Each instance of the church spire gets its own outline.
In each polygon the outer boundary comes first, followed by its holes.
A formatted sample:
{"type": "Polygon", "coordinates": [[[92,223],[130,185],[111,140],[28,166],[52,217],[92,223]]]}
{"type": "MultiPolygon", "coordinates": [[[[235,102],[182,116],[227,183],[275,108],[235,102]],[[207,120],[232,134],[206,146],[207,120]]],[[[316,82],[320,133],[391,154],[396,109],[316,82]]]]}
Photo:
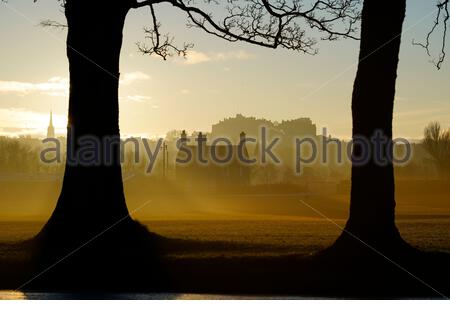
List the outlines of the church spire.
{"type": "Polygon", "coordinates": [[[50,120],[49,125],[47,129],[47,138],[54,138],[55,136],[55,130],[53,125],[52,116],[52,111],[50,111],[50,120]]]}

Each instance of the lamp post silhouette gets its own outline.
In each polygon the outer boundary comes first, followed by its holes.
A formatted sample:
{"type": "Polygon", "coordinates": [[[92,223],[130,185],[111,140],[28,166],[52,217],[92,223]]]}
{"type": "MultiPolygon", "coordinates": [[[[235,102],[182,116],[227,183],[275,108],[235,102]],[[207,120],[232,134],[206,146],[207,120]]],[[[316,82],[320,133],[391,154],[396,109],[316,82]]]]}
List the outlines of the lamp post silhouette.
{"type": "Polygon", "coordinates": [[[161,146],[163,154],[163,167],[162,174],[165,179],[166,175],[166,174],[168,170],[169,165],[168,164],[168,147],[165,141],[164,141],[162,146],[161,146]]]}

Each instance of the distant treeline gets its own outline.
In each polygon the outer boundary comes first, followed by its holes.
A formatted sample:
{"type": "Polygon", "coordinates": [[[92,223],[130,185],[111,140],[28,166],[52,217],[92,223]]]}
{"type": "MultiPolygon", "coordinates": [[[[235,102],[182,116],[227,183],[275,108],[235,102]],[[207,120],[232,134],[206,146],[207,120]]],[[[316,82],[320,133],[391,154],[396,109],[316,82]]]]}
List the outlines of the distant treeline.
{"type": "Polygon", "coordinates": [[[439,122],[431,122],[424,130],[424,138],[422,143],[427,152],[431,155],[437,169],[438,173],[441,177],[450,178],[450,129],[443,129],[439,122]]]}
{"type": "MultiPolygon", "coordinates": [[[[442,129],[439,123],[433,121],[424,130],[424,137],[421,142],[412,144],[412,160],[396,167],[396,176],[400,178],[425,179],[450,179],[450,130],[442,129]]],[[[255,164],[251,169],[251,184],[294,184],[317,180],[347,180],[350,176],[351,162],[346,162],[339,164],[334,162],[332,153],[327,164],[315,164],[305,168],[301,176],[295,175],[292,166],[290,145],[281,143],[279,149],[283,165],[274,165],[270,163],[263,165],[255,164]]],[[[0,174],[4,175],[15,174],[62,174],[64,170],[65,156],[64,150],[61,162],[48,164],[40,161],[40,153],[46,146],[40,139],[28,137],[13,138],[0,136],[0,174]]],[[[163,151],[159,154],[151,175],[172,178],[176,178],[176,168],[175,161],[177,154],[176,140],[179,136],[179,132],[174,132],[166,137],[166,156],[162,157],[163,151]]],[[[124,173],[144,173],[147,166],[145,157],[141,154],[140,161],[136,162],[133,144],[128,144],[123,151],[124,156],[122,164],[124,173]]],[[[65,151],[65,138],[60,138],[61,146],[65,151]]],[[[398,152],[403,152],[400,144],[398,152]]],[[[156,141],[151,142],[153,148],[156,141]]]]}
{"type": "Polygon", "coordinates": [[[21,173],[35,174],[42,173],[53,173],[62,170],[62,165],[54,165],[50,166],[42,163],[39,158],[40,149],[43,145],[39,139],[25,138],[20,138],[0,137],[0,173],[4,174],[21,173]]]}

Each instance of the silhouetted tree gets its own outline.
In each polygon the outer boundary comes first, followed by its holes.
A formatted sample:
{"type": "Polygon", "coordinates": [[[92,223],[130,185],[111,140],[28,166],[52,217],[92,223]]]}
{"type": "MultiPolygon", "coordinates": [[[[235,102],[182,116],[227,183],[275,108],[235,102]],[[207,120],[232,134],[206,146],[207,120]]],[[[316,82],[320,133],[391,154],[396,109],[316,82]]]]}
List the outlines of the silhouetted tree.
{"type": "MultiPolygon", "coordinates": [[[[369,143],[364,147],[361,143],[354,144],[353,156],[350,215],[344,231],[335,244],[335,248],[344,247],[348,248],[350,243],[361,245],[361,241],[383,251],[393,251],[406,247],[395,224],[395,194],[394,173],[392,157],[393,150],[392,141],[392,124],[397,72],[403,22],[405,17],[406,0],[398,0],[390,2],[387,8],[383,2],[375,0],[364,0],[361,21],[361,37],[359,61],[357,73],[354,84],[352,100],[353,134],[354,141],[363,139],[369,143]],[[382,146],[381,152],[377,150],[378,146],[373,140],[378,131],[386,142],[377,144],[382,146]],[[373,155],[378,152],[383,156],[380,164],[373,155]],[[361,164],[357,161],[368,156],[368,162],[361,164]]],[[[436,21],[424,47],[428,49],[430,45],[429,37],[439,23],[444,11],[444,36],[442,52],[437,63],[439,69],[444,59],[445,37],[448,17],[447,0],[438,3],[438,12],[436,21]]]]}
{"type": "Polygon", "coordinates": [[[310,54],[316,54],[315,39],[309,36],[299,21],[322,36],[326,41],[342,38],[354,38],[355,27],[359,21],[358,8],[359,0],[284,1],[252,0],[232,0],[228,1],[194,0],[66,0],[61,1],[67,21],[67,25],[46,21],[46,25],[64,26],[68,27],[67,44],[67,54],[70,72],[70,87],[67,142],[68,158],[73,159],[72,164],[67,163],[61,193],[52,216],[38,236],[38,239],[50,239],[54,242],[78,244],[119,223],[124,230],[134,230],[138,225],[130,218],[124,197],[118,144],[105,152],[105,138],[119,142],[119,105],[118,100],[119,74],[119,61],[122,42],[122,32],[128,10],[149,7],[153,26],[145,30],[147,43],[139,43],[140,50],[145,53],[158,55],[165,59],[173,55],[185,55],[191,44],[176,47],[171,36],[161,33],[155,6],[164,3],[169,4],[187,14],[189,27],[196,27],[230,42],[242,41],[271,49],[280,47],[310,54]],[[79,139],[88,136],[100,141],[100,164],[87,166],[80,163],[86,155],[83,151],[79,139]],[[226,8],[216,15],[209,12],[222,7],[226,8]],[[341,30],[335,29],[335,24],[341,25],[341,30]],[[105,164],[106,158],[110,164],[105,164]]]}
{"type": "Polygon", "coordinates": [[[438,122],[431,122],[424,130],[424,138],[422,142],[425,148],[435,161],[437,168],[441,177],[449,177],[450,173],[450,129],[444,130],[438,122]]]}
{"type": "MultiPolygon", "coordinates": [[[[376,145],[370,141],[378,130],[388,141],[392,141],[392,122],[396,80],[403,21],[405,16],[406,0],[397,0],[389,3],[388,9],[382,2],[375,0],[364,0],[361,21],[361,37],[359,63],[353,90],[352,103],[353,133],[354,144],[352,157],[353,161],[351,180],[351,192],[350,215],[345,230],[335,244],[348,246],[348,240],[353,242],[357,241],[354,237],[379,248],[384,248],[400,237],[395,224],[395,209],[394,176],[392,160],[386,157],[386,162],[383,166],[375,162],[374,156],[376,145]],[[369,143],[365,146],[355,142],[359,139],[363,139],[369,143]],[[356,160],[367,158],[365,162],[358,165],[356,160]]],[[[383,148],[384,156],[392,154],[392,145],[385,144],[383,148]]]]}

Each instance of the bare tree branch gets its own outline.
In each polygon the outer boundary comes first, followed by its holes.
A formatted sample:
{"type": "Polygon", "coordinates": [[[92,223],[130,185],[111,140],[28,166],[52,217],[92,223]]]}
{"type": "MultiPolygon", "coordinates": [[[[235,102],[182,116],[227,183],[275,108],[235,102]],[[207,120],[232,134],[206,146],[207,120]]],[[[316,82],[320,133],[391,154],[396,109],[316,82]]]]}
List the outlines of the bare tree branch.
{"type": "Polygon", "coordinates": [[[425,49],[428,55],[428,56],[432,57],[431,50],[431,38],[437,30],[439,26],[443,25],[442,37],[440,51],[438,58],[433,60],[433,64],[434,63],[438,70],[440,70],[444,61],[446,57],[446,39],[448,27],[448,23],[450,16],[448,5],[450,0],[440,0],[437,5],[437,12],[435,20],[433,25],[431,29],[427,34],[425,41],[425,43],[413,41],[413,45],[417,45],[425,49]]]}
{"type": "Polygon", "coordinates": [[[52,20],[44,20],[39,23],[39,25],[42,27],[51,27],[60,29],[64,29],[68,27],[67,24],[65,24],[52,20]]]}
{"type": "Polygon", "coordinates": [[[146,39],[149,39],[151,43],[151,48],[144,43],[137,42],[138,49],[144,54],[155,54],[161,57],[165,60],[169,57],[176,55],[185,57],[188,50],[194,46],[192,44],[184,43],[182,47],[178,47],[175,45],[173,43],[174,38],[167,34],[161,35],[160,30],[161,25],[158,21],[156,15],[153,4],[149,4],[150,9],[152,18],[153,28],[144,28],[144,32],[146,35],[146,39]]]}
{"type": "Polygon", "coordinates": [[[188,18],[188,27],[199,28],[210,34],[231,42],[243,41],[252,44],[270,48],[276,48],[280,47],[309,54],[317,53],[315,46],[317,42],[316,38],[331,41],[344,38],[358,39],[356,34],[360,19],[360,0],[226,0],[222,1],[214,0],[130,0],[132,8],[150,7],[152,19],[152,27],[144,29],[149,44],[138,43],[139,50],[145,54],[156,54],[165,59],[170,56],[177,55],[185,56],[188,49],[193,45],[185,44],[180,48],[173,44],[173,37],[167,34],[161,34],[160,29],[161,25],[158,21],[155,14],[154,5],[161,3],[168,3],[186,13],[188,18]],[[311,29],[317,33],[310,37],[305,30],[311,29]],[[215,15],[210,11],[214,9],[215,15]]]}

